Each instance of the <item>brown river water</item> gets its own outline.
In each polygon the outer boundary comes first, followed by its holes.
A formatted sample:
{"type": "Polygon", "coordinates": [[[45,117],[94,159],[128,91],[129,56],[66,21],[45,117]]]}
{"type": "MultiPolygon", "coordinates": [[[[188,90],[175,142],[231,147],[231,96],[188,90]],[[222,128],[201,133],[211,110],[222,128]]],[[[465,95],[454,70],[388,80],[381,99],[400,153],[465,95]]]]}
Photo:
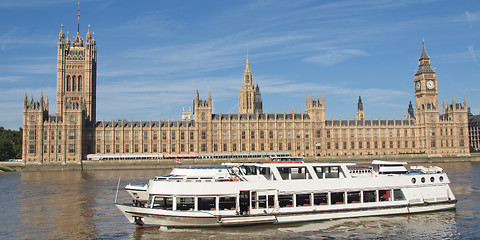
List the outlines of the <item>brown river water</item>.
{"type": "MultiPolygon", "coordinates": [[[[156,175],[166,174],[171,170],[127,170],[48,172],[26,172],[0,173],[0,239],[294,239],[467,239],[480,239],[480,162],[457,162],[436,164],[444,169],[452,182],[451,187],[458,200],[457,210],[409,215],[359,218],[296,224],[247,226],[243,227],[186,229],[135,229],[114,205],[117,184],[120,177],[122,187],[129,183],[136,184],[143,184],[156,175]]],[[[120,189],[117,202],[131,202],[130,196],[124,191],[120,189]]]]}

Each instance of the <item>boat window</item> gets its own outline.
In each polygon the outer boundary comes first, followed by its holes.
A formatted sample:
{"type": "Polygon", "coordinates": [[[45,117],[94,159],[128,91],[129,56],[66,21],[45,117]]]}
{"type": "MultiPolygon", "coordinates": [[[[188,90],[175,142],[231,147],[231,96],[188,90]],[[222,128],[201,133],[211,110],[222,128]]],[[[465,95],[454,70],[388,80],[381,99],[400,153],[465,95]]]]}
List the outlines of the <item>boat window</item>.
{"type": "Polygon", "coordinates": [[[279,168],[280,175],[281,175],[283,180],[296,180],[311,179],[311,177],[306,168],[307,167],[281,167],[283,168],[279,168]]]}
{"type": "Polygon", "coordinates": [[[293,195],[291,194],[287,194],[289,195],[278,195],[278,199],[279,207],[293,207],[293,195]]]}
{"type": "Polygon", "coordinates": [[[322,179],[323,177],[323,168],[321,167],[313,167],[316,174],[319,179],[322,179]]]}
{"type": "Polygon", "coordinates": [[[404,195],[402,190],[400,189],[394,189],[394,200],[397,201],[406,200],[405,196],[404,195]]]}
{"type": "Polygon", "coordinates": [[[296,194],[296,205],[297,207],[302,206],[311,206],[310,201],[310,194],[296,194]]]}
{"type": "Polygon", "coordinates": [[[350,203],[360,203],[360,192],[348,192],[347,195],[347,202],[350,203]]]}
{"type": "Polygon", "coordinates": [[[259,167],[259,173],[264,176],[267,180],[273,180],[273,175],[270,170],[270,168],[259,167]]]}
{"type": "Polygon", "coordinates": [[[216,210],[215,203],[215,197],[199,197],[198,200],[198,209],[199,211],[204,210],[216,210]]]}
{"type": "Polygon", "coordinates": [[[376,191],[363,191],[363,201],[364,203],[371,202],[376,202],[376,191]]]}
{"type": "Polygon", "coordinates": [[[326,193],[314,193],[314,205],[328,205],[328,194],[326,193]]]}
{"type": "Polygon", "coordinates": [[[391,201],[392,199],[391,190],[379,190],[380,201],[391,201]]]}
{"type": "Polygon", "coordinates": [[[246,169],[245,175],[257,175],[256,167],[254,166],[245,166],[245,171],[246,169]]]}
{"type": "Polygon", "coordinates": [[[281,168],[278,168],[278,170],[283,180],[289,180],[290,168],[283,167],[279,167],[281,168]]]}
{"type": "Polygon", "coordinates": [[[275,203],[274,198],[276,196],[272,195],[268,195],[268,208],[273,208],[275,207],[274,204],[275,203]]]}
{"type": "Polygon", "coordinates": [[[177,197],[177,210],[190,211],[194,210],[194,197],[177,197]]]}
{"type": "Polygon", "coordinates": [[[339,167],[327,167],[323,170],[325,170],[325,178],[339,178],[339,167]]]}
{"type": "Polygon", "coordinates": [[[158,209],[164,209],[171,210],[173,205],[173,197],[159,196],[154,196],[153,204],[152,207],[158,209]]]}
{"type": "Polygon", "coordinates": [[[267,208],[267,195],[264,193],[258,193],[258,200],[256,194],[254,195],[255,192],[252,192],[252,207],[257,209],[260,208],[267,208]]]}
{"type": "Polygon", "coordinates": [[[232,196],[228,197],[220,197],[219,200],[219,209],[222,210],[235,210],[236,208],[236,197],[232,196]]]}
{"type": "Polygon", "coordinates": [[[343,192],[334,192],[336,193],[331,193],[331,200],[332,204],[343,204],[345,203],[344,198],[345,193],[343,192]]]}

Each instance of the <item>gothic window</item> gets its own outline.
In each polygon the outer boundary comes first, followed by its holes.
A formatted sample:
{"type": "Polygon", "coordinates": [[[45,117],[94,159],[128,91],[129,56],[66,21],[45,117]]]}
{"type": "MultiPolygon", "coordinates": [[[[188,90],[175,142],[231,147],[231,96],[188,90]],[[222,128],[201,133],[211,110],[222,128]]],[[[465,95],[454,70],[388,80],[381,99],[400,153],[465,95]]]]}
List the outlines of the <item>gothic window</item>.
{"type": "Polygon", "coordinates": [[[182,131],[180,133],[180,139],[183,140],[185,139],[185,133],[186,132],[182,131]]]}
{"type": "Polygon", "coordinates": [[[125,147],[125,152],[128,153],[130,152],[130,149],[128,144],[126,144],[125,147]]]}
{"type": "Polygon", "coordinates": [[[201,116],[201,120],[205,120],[206,118],[205,113],[202,113],[201,116]]]}
{"type": "Polygon", "coordinates": [[[36,120],[35,116],[31,116],[30,119],[30,120],[33,124],[36,120]]]}
{"type": "Polygon", "coordinates": [[[71,77],[69,76],[67,76],[66,87],[66,91],[71,91],[71,77]]]}
{"type": "Polygon", "coordinates": [[[61,145],[58,145],[57,149],[57,153],[61,153],[61,145]]]}
{"type": "Polygon", "coordinates": [[[115,140],[118,140],[116,141],[120,140],[120,132],[116,131],[118,132],[115,132],[115,140]]]}
{"type": "MultiPolygon", "coordinates": [[[[153,152],[158,152],[158,149],[157,144],[153,144],[152,148],[153,150],[153,152]]],[[[182,144],[182,146],[183,146],[183,145],[182,144]]]]}
{"type": "Polygon", "coordinates": [[[75,91],[76,91],[76,78],[74,75],[72,78],[72,89],[70,90],[75,91]]]}
{"type": "Polygon", "coordinates": [[[74,130],[70,130],[69,133],[69,137],[67,137],[71,140],[75,139],[75,131],[74,130]]]}
{"type": "Polygon", "coordinates": [[[75,144],[69,144],[68,151],[70,153],[75,153],[75,144]]]}
{"type": "Polygon", "coordinates": [[[115,153],[119,153],[120,152],[120,148],[118,144],[116,145],[115,146],[115,153]]]}
{"type": "MultiPolygon", "coordinates": [[[[50,136],[52,141],[53,140],[55,139],[55,132],[53,131],[52,130],[50,136]]],[[[53,147],[53,146],[52,145],[52,147],[53,147]]]]}
{"type": "MultiPolygon", "coordinates": [[[[158,136],[157,132],[153,132],[153,138],[152,136],[153,140],[157,140],[158,137],[157,134],[158,136]]],[[[183,133],[183,132],[182,131],[182,133],[183,133]]]]}
{"type": "Polygon", "coordinates": [[[176,132],[171,132],[171,139],[174,140],[176,139],[176,132]]]}
{"type": "Polygon", "coordinates": [[[29,145],[29,153],[34,154],[36,153],[35,145],[29,145]]]}
{"type": "Polygon", "coordinates": [[[106,153],[110,153],[110,145],[106,145],[105,153],[106,151],[106,153]]]}
{"type": "Polygon", "coordinates": [[[83,85],[82,78],[80,75],[78,78],[78,91],[82,91],[83,89],[83,85]]]}
{"type": "MultiPolygon", "coordinates": [[[[148,145],[146,144],[144,144],[144,148],[143,151],[144,153],[148,152],[148,145]]],[[[174,146],[175,146],[173,143],[172,148],[174,152],[174,146]]]]}
{"type": "MultiPolygon", "coordinates": [[[[148,140],[148,132],[144,132],[144,140],[148,140]]],[[[173,134],[173,136],[174,136],[174,135],[173,134]]]]}

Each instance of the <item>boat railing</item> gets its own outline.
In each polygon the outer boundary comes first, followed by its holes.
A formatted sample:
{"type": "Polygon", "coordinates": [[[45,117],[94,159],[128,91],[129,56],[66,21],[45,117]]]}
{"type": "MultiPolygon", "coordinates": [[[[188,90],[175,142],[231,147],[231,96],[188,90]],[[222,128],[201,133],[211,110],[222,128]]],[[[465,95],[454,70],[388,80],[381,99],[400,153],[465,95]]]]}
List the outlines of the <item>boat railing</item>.
{"type": "Polygon", "coordinates": [[[177,176],[169,176],[167,177],[157,177],[156,176],[155,181],[160,181],[179,182],[225,182],[238,181],[242,181],[242,179],[238,177],[234,177],[234,176],[228,178],[220,177],[221,178],[213,177],[197,177],[177,176]]]}
{"type": "Polygon", "coordinates": [[[355,174],[353,175],[360,174],[372,174],[373,171],[371,167],[355,166],[349,166],[347,167],[350,173],[351,174],[355,174]]]}

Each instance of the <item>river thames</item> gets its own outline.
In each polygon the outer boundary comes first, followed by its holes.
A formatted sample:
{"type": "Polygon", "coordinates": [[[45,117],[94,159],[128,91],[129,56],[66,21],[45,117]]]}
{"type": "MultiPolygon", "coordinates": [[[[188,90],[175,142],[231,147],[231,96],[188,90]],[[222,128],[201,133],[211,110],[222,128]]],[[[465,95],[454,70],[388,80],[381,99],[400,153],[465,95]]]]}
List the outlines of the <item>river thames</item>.
{"type": "MultiPolygon", "coordinates": [[[[268,225],[226,228],[186,229],[135,229],[113,204],[118,180],[121,177],[121,188],[129,183],[136,184],[146,183],[149,178],[170,172],[167,170],[129,170],[50,172],[26,172],[0,173],[0,201],[2,205],[0,213],[0,238],[5,239],[187,239],[290,239],[294,238],[307,239],[455,239],[480,238],[480,162],[455,162],[435,164],[443,168],[452,182],[451,187],[458,200],[457,210],[408,215],[373,217],[316,222],[311,223],[280,225],[268,225]]],[[[118,202],[130,202],[132,198],[123,190],[119,191],[118,202]]]]}

